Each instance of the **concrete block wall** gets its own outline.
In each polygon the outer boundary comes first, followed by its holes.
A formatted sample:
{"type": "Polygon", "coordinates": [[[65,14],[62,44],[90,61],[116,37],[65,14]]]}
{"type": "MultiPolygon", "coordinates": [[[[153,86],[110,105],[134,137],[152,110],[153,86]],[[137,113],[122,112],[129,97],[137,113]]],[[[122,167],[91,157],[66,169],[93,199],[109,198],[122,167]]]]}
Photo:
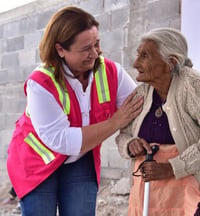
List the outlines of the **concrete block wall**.
{"type": "MultiPolygon", "coordinates": [[[[23,83],[30,72],[40,63],[38,47],[44,28],[52,14],[59,9],[64,6],[74,5],[82,8],[93,14],[100,23],[100,30],[101,44],[104,56],[112,59],[121,63],[134,80],[136,73],[132,67],[132,64],[134,60],[135,52],[140,35],[151,28],[163,26],[170,26],[180,29],[180,0],[100,0],[96,1],[92,0],[56,0],[36,0],[36,1],[15,9],[0,14],[0,179],[7,179],[6,165],[7,149],[14,128],[15,122],[22,113],[26,103],[23,91],[23,83]]],[[[116,133],[104,142],[102,148],[102,177],[118,179],[128,174],[128,161],[120,157],[114,140],[116,133]]]]}

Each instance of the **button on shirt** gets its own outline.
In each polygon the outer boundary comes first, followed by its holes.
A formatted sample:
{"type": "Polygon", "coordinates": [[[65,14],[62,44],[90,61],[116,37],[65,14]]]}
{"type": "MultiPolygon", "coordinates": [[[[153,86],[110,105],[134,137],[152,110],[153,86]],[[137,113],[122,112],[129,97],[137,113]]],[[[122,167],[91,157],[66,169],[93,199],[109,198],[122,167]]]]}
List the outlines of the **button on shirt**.
{"type": "MultiPolygon", "coordinates": [[[[40,85],[36,82],[32,80],[28,80],[27,85],[27,104],[28,108],[31,118],[32,123],[38,135],[43,142],[51,149],[56,152],[70,156],[66,162],[69,163],[78,160],[82,156],[80,153],[82,142],[82,132],[81,128],[75,127],[70,127],[70,123],[68,119],[67,115],[65,115],[62,109],[55,99],[53,95],[40,85]]],[[[82,119],[82,126],[89,125],[90,120],[89,118],[89,114],[91,107],[90,101],[91,89],[92,83],[94,78],[93,73],[90,73],[87,87],[84,92],[82,86],[78,79],[74,79],[72,74],[69,69],[65,64],[64,68],[66,72],[65,77],[75,92],[78,101],[80,106],[82,119]],[[70,74],[71,76],[66,75],[70,74]]],[[[118,107],[122,104],[125,98],[135,89],[136,85],[135,83],[125,70],[124,70],[119,63],[115,63],[117,68],[118,78],[118,85],[116,105],[118,107]]]]}

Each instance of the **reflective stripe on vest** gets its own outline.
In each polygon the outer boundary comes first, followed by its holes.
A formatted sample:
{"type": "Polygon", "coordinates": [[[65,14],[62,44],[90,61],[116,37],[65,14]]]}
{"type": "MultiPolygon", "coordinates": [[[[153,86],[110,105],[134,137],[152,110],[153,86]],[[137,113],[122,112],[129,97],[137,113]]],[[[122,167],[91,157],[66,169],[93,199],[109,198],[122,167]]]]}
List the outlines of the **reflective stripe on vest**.
{"type": "Polygon", "coordinates": [[[28,110],[28,106],[26,106],[25,112],[27,117],[31,118],[30,117],[30,114],[28,110]]]}
{"type": "MultiPolygon", "coordinates": [[[[110,95],[108,83],[106,70],[105,65],[104,59],[101,55],[100,59],[101,65],[95,73],[95,80],[97,91],[99,103],[102,104],[102,103],[110,101],[110,95]]],[[[60,101],[63,106],[65,115],[70,113],[70,100],[68,92],[65,92],[61,86],[56,81],[54,75],[54,68],[52,67],[45,67],[41,65],[35,70],[38,70],[44,73],[49,76],[52,80],[58,92],[59,98],[60,101]]],[[[26,110],[26,114],[29,118],[30,116],[27,108],[26,110]]]]}
{"type": "Polygon", "coordinates": [[[106,102],[110,101],[110,95],[108,83],[106,71],[105,66],[104,58],[102,56],[100,57],[101,63],[101,67],[99,67],[97,71],[95,73],[95,79],[97,90],[98,97],[99,101],[100,104],[106,102]]]}
{"type": "MultiPolygon", "coordinates": [[[[110,94],[109,89],[105,64],[104,59],[103,57],[100,57],[101,63],[101,65],[95,73],[95,80],[98,98],[100,104],[110,101],[110,94]]],[[[52,67],[45,67],[42,65],[35,69],[38,70],[50,77],[56,88],[58,93],[60,102],[63,106],[65,114],[69,114],[70,112],[70,98],[68,92],[64,91],[57,81],[55,80],[54,73],[54,68],[52,67]]],[[[53,153],[47,148],[31,133],[29,133],[29,134],[24,140],[37,154],[41,156],[41,157],[45,163],[46,164],[50,163],[51,161],[55,159],[55,157],[53,153]]],[[[26,116],[30,118],[30,115],[27,106],[26,109],[26,116]]]]}
{"type": "Polygon", "coordinates": [[[58,92],[59,98],[60,101],[63,106],[64,110],[65,115],[70,113],[70,101],[68,92],[64,91],[63,89],[55,79],[54,74],[54,68],[52,67],[48,67],[48,68],[41,65],[42,66],[40,66],[35,70],[39,69],[38,70],[44,73],[49,76],[52,80],[58,92]]]}
{"type": "MultiPolygon", "coordinates": [[[[98,98],[100,104],[106,102],[110,101],[110,95],[107,77],[106,69],[104,59],[104,57],[100,56],[100,59],[101,65],[95,73],[95,81],[97,90],[98,98]]],[[[59,97],[60,100],[63,105],[65,113],[65,114],[69,114],[70,110],[70,101],[68,93],[65,92],[56,81],[54,75],[53,77],[54,69],[55,68],[51,67],[46,68],[43,66],[41,66],[37,69],[42,72],[43,72],[47,75],[50,76],[56,87],[58,91],[59,97]]]]}
{"type": "Polygon", "coordinates": [[[45,164],[48,164],[55,159],[55,158],[54,154],[41,143],[38,140],[33,134],[34,133],[29,133],[27,137],[23,140],[36,152],[37,152],[38,156],[39,154],[43,160],[45,164]]]}

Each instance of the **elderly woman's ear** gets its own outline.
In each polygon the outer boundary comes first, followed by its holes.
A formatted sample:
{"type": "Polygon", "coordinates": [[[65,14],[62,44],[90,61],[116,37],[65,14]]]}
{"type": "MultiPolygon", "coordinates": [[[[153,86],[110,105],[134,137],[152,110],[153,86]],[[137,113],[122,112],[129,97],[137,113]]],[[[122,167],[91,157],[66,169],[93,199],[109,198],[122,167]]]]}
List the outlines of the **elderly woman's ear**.
{"type": "Polygon", "coordinates": [[[175,68],[177,63],[177,59],[175,58],[178,58],[174,56],[170,56],[169,59],[169,63],[170,71],[174,71],[175,68]]]}

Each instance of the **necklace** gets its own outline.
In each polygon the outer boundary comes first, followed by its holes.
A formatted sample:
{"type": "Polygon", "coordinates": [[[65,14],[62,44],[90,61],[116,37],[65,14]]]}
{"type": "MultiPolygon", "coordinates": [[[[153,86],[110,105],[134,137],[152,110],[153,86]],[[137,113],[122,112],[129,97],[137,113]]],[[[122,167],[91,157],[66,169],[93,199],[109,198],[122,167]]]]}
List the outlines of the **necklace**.
{"type": "Polygon", "coordinates": [[[163,113],[164,113],[162,107],[162,105],[166,102],[166,98],[165,100],[162,100],[160,96],[158,94],[156,90],[154,90],[153,94],[153,98],[154,114],[156,118],[158,118],[162,117],[163,113]]]}
{"type": "Polygon", "coordinates": [[[155,115],[158,119],[159,118],[163,115],[163,111],[161,107],[160,106],[156,109],[155,114],[155,115]]]}

